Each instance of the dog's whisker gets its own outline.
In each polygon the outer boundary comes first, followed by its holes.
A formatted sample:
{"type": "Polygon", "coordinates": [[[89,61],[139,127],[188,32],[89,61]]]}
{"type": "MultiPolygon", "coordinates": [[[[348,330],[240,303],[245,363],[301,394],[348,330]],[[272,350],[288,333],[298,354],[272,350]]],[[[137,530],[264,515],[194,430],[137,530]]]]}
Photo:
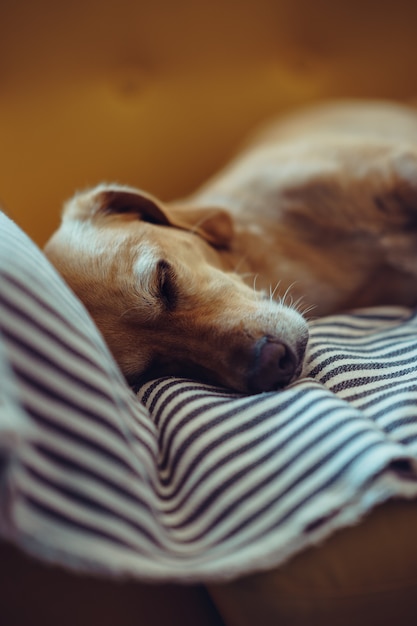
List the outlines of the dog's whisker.
{"type": "Polygon", "coordinates": [[[279,280],[276,284],[276,285],[273,291],[272,292],[271,296],[271,300],[273,300],[278,289],[279,289],[281,282],[281,280],[279,280]]]}
{"type": "MultiPolygon", "coordinates": [[[[280,299],[280,303],[284,306],[287,306],[286,301],[289,295],[291,290],[297,283],[297,281],[294,281],[288,286],[284,294],[280,299]]],[[[287,305],[291,307],[292,306],[292,302],[293,300],[291,295],[291,298],[290,305],[287,305]]]]}
{"type": "Polygon", "coordinates": [[[299,313],[304,316],[310,311],[318,307],[316,304],[306,305],[308,304],[303,304],[305,297],[306,296],[302,295],[292,304],[292,308],[299,313]]]}
{"type": "Polygon", "coordinates": [[[143,308],[142,306],[133,306],[125,310],[120,314],[119,319],[123,318],[124,316],[132,311],[138,310],[142,312],[143,308]]]}
{"type": "Polygon", "coordinates": [[[308,315],[311,311],[317,308],[317,305],[313,304],[309,306],[302,310],[299,310],[300,314],[302,314],[304,318],[308,320],[309,321],[310,321],[315,318],[313,317],[308,315]]]}
{"type": "Polygon", "coordinates": [[[253,281],[253,290],[256,294],[257,291],[256,286],[256,284],[259,274],[255,274],[253,281]]]}
{"type": "MultiPolygon", "coordinates": [[[[238,262],[236,264],[233,269],[233,270],[235,273],[239,273],[238,270],[241,265],[247,260],[247,255],[242,255],[242,256],[238,262]]],[[[240,275],[243,276],[245,275],[240,275]]]]}
{"type": "Polygon", "coordinates": [[[254,276],[254,272],[245,272],[247,273],[242,273],[238,274],[240,278],[244,279],[243,280],[249,277],[254,276]]]}
{"type": "Polygon", "coordinates": [[[302,295],[294,301],[293,305],[293,309],[298,311],[302,302],[303,301],[305,296],[303,295],[302,295]]]}

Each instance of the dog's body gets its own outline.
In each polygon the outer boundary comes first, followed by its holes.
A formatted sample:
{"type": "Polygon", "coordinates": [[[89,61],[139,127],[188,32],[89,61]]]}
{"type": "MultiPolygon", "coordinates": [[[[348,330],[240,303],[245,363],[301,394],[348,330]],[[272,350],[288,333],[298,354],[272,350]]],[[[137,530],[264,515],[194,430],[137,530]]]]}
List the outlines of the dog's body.
{"type": "Polygon", "coordinates": [[[314,314],[321,315],[355,307],[386,303],[412,305],[417,304],[417,112],[399,105],[351,102],[318,107],[292,116],[260,132],[227,168],[187,199],[167,205],[140,191],[108,184],[77,196],[67,204],[62,224],[45,248],[49,257],[89,309],[129,381],[161,374],[187,375],[225,385],[244,392],[271,390],[291,382],[301,371],[308,333],[305,321],[295,309],[279,300],[290,289],[294,302],[303,297],[303,306],[316,306],[314,314]]]}

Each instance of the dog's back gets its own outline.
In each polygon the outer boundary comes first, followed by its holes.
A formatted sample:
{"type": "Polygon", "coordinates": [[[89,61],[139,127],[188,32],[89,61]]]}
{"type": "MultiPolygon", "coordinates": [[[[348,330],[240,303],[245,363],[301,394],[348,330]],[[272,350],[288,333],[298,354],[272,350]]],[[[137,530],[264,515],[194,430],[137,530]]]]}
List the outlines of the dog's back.
{"type": "Polygon", "coordinates": [[[416,304],[415,287],[417,237],[417,108],[389,102],[343,101],[312,106],[268,124],[253,134],[242,150],[228,166],[199,189],[189,200],[192,206],[217,204],[227,207],[234,220],[237,235],[248,258],[252,260],[251,269],[259,274],[257,285],[264,289],[276,279],[281,279],[283,291],[295,280],[294,297],[304,296],[307,303],[316,305],[316,314],[326,314],[352,307],[385,303],[416,304]]]}

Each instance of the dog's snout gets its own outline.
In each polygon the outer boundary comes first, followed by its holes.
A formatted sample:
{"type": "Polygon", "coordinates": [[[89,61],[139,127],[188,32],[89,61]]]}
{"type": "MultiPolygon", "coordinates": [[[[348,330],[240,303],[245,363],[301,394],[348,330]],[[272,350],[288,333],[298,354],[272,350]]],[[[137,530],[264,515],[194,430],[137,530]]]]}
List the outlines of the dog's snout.
{"type": "Polygon", "coordinates": [[[249,375],[248,386],[251,391],[256,393],[275,390],[284,386],[290,382],[300,369],[305,350],[297,350],[297,354],[283,341],[265,336],[255,344],[252,366],[249,375]]]}

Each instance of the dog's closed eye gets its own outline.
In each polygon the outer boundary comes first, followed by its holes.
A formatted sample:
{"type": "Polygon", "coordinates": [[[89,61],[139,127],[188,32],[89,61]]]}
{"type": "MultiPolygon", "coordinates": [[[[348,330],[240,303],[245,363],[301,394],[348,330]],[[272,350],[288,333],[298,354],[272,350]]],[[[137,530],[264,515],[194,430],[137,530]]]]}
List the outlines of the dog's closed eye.
{"type": "Polygon", "coordinates": [[[160,260],[157,264],[157,274],[158,296],[168,310],[173,310],[176,305],[178,292],[175,272],[171,264],[165,260],[160,260]]]}

